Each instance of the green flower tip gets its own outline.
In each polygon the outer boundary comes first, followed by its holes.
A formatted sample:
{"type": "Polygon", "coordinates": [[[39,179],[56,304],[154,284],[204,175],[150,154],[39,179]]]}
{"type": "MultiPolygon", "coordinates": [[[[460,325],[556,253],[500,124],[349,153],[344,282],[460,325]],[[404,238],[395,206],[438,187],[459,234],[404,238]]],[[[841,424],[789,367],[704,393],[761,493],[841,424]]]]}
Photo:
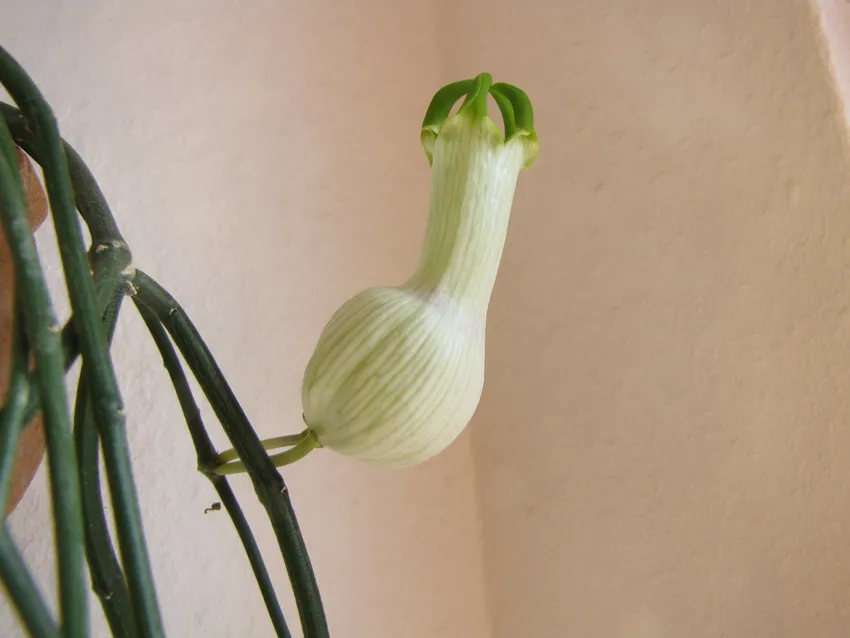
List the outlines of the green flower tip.
{"type": "Polygon", "coordinates": [[[524,138],[527,145],[525,167],[529,168],[538,154],[538,143],[533,120],[533,108],[529,99],[525,92],[515,86],[504,83],[493,83],[490,73],[481,73],[474,79],[458,81],[445,86],[436,93],[427,110],[422,125],[421,140],[430,164],[433,162],[433,150],[435,141],[456,103],[465,95],[465,99],[457,114],[478,118],[487,118],[488,96],[492,96],[501,113],[504,125],[504,144],[508,143],[515,138],[524,138]]]}

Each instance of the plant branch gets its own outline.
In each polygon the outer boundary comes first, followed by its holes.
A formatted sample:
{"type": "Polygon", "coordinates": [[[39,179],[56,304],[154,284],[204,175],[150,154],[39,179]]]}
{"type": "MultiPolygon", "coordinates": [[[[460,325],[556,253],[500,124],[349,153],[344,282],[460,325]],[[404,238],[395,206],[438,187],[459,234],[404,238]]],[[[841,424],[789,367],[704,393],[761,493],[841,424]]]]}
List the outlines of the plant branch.
{"type": "Polygon", "coordinates": [[[10,381],[6,396],[5,407],[0,417],[0,512],[6,513],[20,438],[24,428],[25,422],[23,418],[29,393],[29,387],[27,371],[26,350],[22,321],[22,316],[17,299],[14,307],[15,318],[12,330],[12,348],[10,381]]]}
{"type": "MultiPolygon", "coordinates": [[[[78,153],[65,141],[61,140],[65,154],[77,208],[86,224],[92,237],[92,247],[89,256],[99,309],[104,309],[120,273],[128,269],[131,263],[131,253],[119,230],[109,207],[95,179],[78,153]]],[[[15,143],[39,164],[43,166],[43,153],[37,137],[23,113],[12,105],[0,102],[0,114],[7,123],[15,143]]],[[[73,318],[67,322],[62,331],[62,342],[66,371],[72,366],[79,354],[79,343],[73,318]]],[[[30,397],[24,417],[25,423],[30,423],[38,410],[39,400],[37,389],[30,378],[30,397]]]]}
{"type": "Polygon", "coordinates": [[[60,638],[60,632],[47,607],[37,585],[30,575],[5,523],[0,525],[0,577],[28,632],[34,638],[60,638]]]}
{"type": "MultiPolygon", "coordinates": [[[[89,625],[83,566],[83,527],[77,468],[70,431],[70,418],[64,382],[64,370],[58,324],[54,315],[49,293],[30,229],[23,193],[17,168],[10,165],[5,151],[0,158],[0,215],[10,249],[15,275],[15,288],[19,293],[29,340],[34,350],[35,366],[34,376],[40,391],[53,505],[53,512],[58,556],[59,596],[63,630],[67,638],[83,638],[87,636],[89,625]]],[[[9,145],[12,140],[4,121],[0,121],[0,145],[9,145]]],[[[0,81],[2,77],[2,60],[0,60],[0,81]]]]}
{"type": "MultiPolygon", "coordinates": [[[[81,231],[77,219],[73,188],[62,142],[53,113],[32,81],[12,57],[0,46],[0,82],[19,105],[24,116],[32,123],[38,145],[43,155],[41,159],[58,242],[81,351],[87,371],[86,381],[89,386],[93,413],[103,442],[105,461],[123,562],[126,570],[140,635],[144,638],[160,638],[164,635],[143,529],[138,500],[133,478],[125,427],[125,412],[97,306],[96,290],[86,259],[81,231]]],[[[79,612],[86,620],[80,622],[81,637],[87,619],[87,610],[79,612]]],[[[77,635],[75,630],[68,630],[68,636],[77,635]]]]}
{"type": "Polygon", "coordinates": [[[137,301],[136,305],[159,350],[177,396],[196,451],[198,467],[211,482],[230,517],[243,545],[253,571],[275,631],[278,638],[290,638],[291,636],[275,593],[274,587],[249,524],[226,478],[202,470],[216,460],[216,451],[204,425],[199,408],[193,396],[192,391],[177,354],[166,331],[152,311],[137,301]]]}
{"type": "MultiPolygon", "coordinates": [[[[78,385],[74,416],[74,435],[79,466],[83,508],[86,532],[85,539],[86,552],[93,589],[98,597],[114,638],[135,638],[136,632],[133,608],[124,574],[114,549],[107,524],[101,490],[99,459],[99,439],[97,427],[93,417],[86,380],[86,372],[83,368],[78,385]]],[[[122,291],[118,291],[105,313],[104,323],[111,342],[123,298],[122,291]]]]}
{"type": "Polygon", "coordinates": [[[139,302],[151,310],[168,331],[199,383],[245,467],[260,501],[266,510],[278,541],[292,585],[305,638],[325,638],[329,635],[327,623],[319,591],[303,538],[300,531],[285,483],[266,453],[261,442],[205,343],[185,312],[169,293],[142,271],[136,270],[132,283],[131,292],[139,302]]]}
{"type": "MultiPolygon", "coordinates": [[[[269,457],[272,463],[276,467],[280,467],[288,465],[302,459],[308,454],[319,446],[318,441],[314,432],[308,431],[306,435],[301,437],[299,441],[286,451],[274,454],[269,457]]],[[[221,475],[229,475],[246,472],[246,465],[241,461],[235,461],[217,465],[210,469],[215,473],[221,475]]]]}
{"type": "MultiPolygon", "coordinates": [[[[309,432],[306,430],[300,434],[290,435],[285,435],[261,440],[262,447],[268,451],[285,447],[290,447],[295,445],[302,441],[309,432]]],[[[215,460],[215,464],[222,464],[239,459],[238,453],[232,448],[229,449],[218,453],[215,460]]]]}

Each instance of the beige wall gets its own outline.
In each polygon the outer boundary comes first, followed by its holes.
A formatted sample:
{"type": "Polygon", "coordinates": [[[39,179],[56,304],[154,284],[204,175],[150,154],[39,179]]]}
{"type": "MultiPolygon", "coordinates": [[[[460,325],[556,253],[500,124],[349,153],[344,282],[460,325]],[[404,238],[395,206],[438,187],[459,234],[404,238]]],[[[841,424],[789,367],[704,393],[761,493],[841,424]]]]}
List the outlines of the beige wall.
{"type": "MultiPolygon", "coordinates": [[[[32,73],[56,109],[64,132],[90,163],[114,207],[139,265],[164,282],[185,305],[213,348],[262,437],[300,431],[300,377],[324,321],[338,304],[362,286],[403,281],[414,266],[426,218],[430,172],[419,142],[419,123],[432,94],[443,80],[442,64],[433,51],[438,29],[435,10],[429,3],[243,2],[76,2],[42,2],[0,2],[0,39],[32,73]]],[[[286,473],[324,595],[334,638],[423,637],[477,638],[487,635],[468,436],[450,451],[433,463],[403,474],[380,472],[322,451],[286,473]]],[[[202,514],[216,496],[196,470],[191,444],[154,348],[131,308],[119,331],[117,360],[130,414],[130,436],[150,544],[169,637],[271,637],[273,632],[232,526],[224,513],[202,514]]],[[[52,592],[48,502],[43,471],[11,523],[46,589],[52,592]]],[[[246,479],[236,481],[297,634],[297,619],[272,535],[246,479]]],[[[0,596],[0,637],[14,638],[22,634],[0,596]]],[[[97,636],[108,635],[95,602],[97,636]]]]}
{"type": "MultiPolygon", "coordinates": [[[[202,327],[263,437],[297,428],[299,378],[318,330],[336,304],[364,284],[401,280],[415,261],[424,220],[429,177],[416,132],[426,102],[440,82],[486,70],[527,90],[535,103],[542,151],[532,171],[522,175],[489,325],[487,386],[471,432],[433,463],[403,473],[376,471],[322,452],[287,473],[322,586],[335,638],[436,636],[493,637],[665,638],[841,636],[850,628],[850,477],[850,338],[848,158],[838,102],[823,58],[815,16],[805,1],[550,3],[479,2],[314,4],[219,3],[146,4],[144,9],[90,1],[81,17],[45,1],[4,4],[0,40],[20,57],[56,106],[64,131],[90,161],[117,211],[141,265],[170,285],[202,327]],[[482,585],[476,497],[481,505],[486,585],[482,585]]],[[[198,475],[167,384],[138,321],[125,320],[117,355],[131,413],[131,435],[148,531],[170,636],[272,635],[245,562],[225,515],[202,515],[214,495],[198,475]]],[[[49,521],[43,471],[11,523],[46,588],[51,580],[49,521]]],[[[240,490],[270,557],[274,543],[244,482],[240,490]]],[[[0,636],[19,636],[13,618],[0,600],[0,636]]],[[[282,568],[272,561],[281,593],[286,592],[282,568]]]]}
{"type": "Polygon", "coordinates": [[[496,638],[574,636],[583,638],[838,637],[850,631],[850,403],[850,287],[850,188],[840,112],[820,50],[816,19],[805,2],[772,2],[642,0],[638,2],[501,3],[451,2],[452,68],[457,76],[488,69],[498,78],[522,83],[536,104],[542,153],[533,170],[522,178],[491,314],[485,401],[474,424],[473,447],[482,504],[488,591],[496,638]]]}
{"type": "Polygon", "coordinates": [[[815,5],[818,9],[820,20],[820,25],[829,54],[830,66],[837,92],[843,101],[845,122],[850,121],[850,3],[840,0],[816,0],[815,5]]]}

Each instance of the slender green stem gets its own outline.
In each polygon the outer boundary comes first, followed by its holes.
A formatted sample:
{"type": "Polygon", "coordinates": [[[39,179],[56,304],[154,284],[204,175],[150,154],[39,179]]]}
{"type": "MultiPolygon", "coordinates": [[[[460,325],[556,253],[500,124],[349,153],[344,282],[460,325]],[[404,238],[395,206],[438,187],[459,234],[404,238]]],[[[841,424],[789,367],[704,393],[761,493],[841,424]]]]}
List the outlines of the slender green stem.
{"type": "MultiPolygon", "coordinates": [[[[20,439],[25,423],[23,415],[29,395],[29,380],[27,372],[27,358],[22,312],[16,295],[13,306],[14,320],[11,333],[11,354],[9,384],[6,395],[5,408],[0,418],[0,514],[5,515],[20,439]]],[[[10,167],[17,166],[17,157],[14,143],[10,135],[0,135],[0,151],[3,161],[10,167]]],[[[13,170],[14,186],[23,194],[23,182],[18,171],[13,170]]]]}
{"type": "MultiPolygon", "coordinates": [[[[128,269],[132,259],[130,251],[119,230],[109,207],[95,179],[78,153],[66,142],[62,140],[74,193],[76,205],[92,236],[92,247],[90,258],[99,309],[103,310],[120,273],[128,269]]],[[[11,131],[15,143],[38,163],[43,166],[43,153],[35,132],[28,121],[18,109],[0,101],[0,114],[5,120],[11,131]]],[[[66,370],[70,369],[79,354],[79,343],[73,317],[63,328],[62,339],[66,370]]],[[[30,423],[39,407],[39,396],[31,377],[30,398],[24,418],[25,423],[30,423]]]]}
{"type": "Polygon", "coordinates": [[[16,189],[23,192],[23,181],[19,171],[14,168],[17,166],[17,156],[14,142],[7,128],[7,133],[0,138],[0,154],[3,160],[13,171],[13,183],[16,189]]]}
{"type": "Polygon", "coordinates": [[[7,512],[8,500],[20,439],[25,423],[23,419],[29,393],[26,353],[21,313],[16,300],[15,307],[15,319],[12,331],[12,351],[10,380],[5,403],[5,408],[0,416],[0,513],[7,512]]]}
{"type": "Polygon", "coordinates": [[[75,435],[79,460],[86,531],[85,540],[86,552],[93,590],[98,597],[113,638],[130,638],[136,635],[133,610],[124,575],[110,539],[101,492],[99,465],[99,442],[96,425],[92,415],[85,379],[80,378],[75,407],[75,435]]]}
{"type": "MultiPolygon", "coordinates": [[[[60,352],[38,331],[49,325],[51,336],[57,331],[48,296],[44,294],[48,323],[33,320],[31,309],[25,308],[27,327],[36,355],[37,371],[26,376],[27,400],[23,422],[28,423],[40,408],[44,412],[59,561],[60,603],[65,636],[82,636],[81,628],[88,621],[81,605],[68,605],[69,587],[79,573],[68,557],[78,539],[61,533],[79,512],[79,503],[71,502],[63,517],[58,510],[60,502],[68,506],[68,494],[74,492],[76,472],[59,470],[61,450],[56,443],[62,430],[56,427],[55,408],[64,407],[67,424],[67,400],[57,401],[55,390],[59,386],[55,361],[46,373],[39,362],[46,356],[58,356],[64,370],[82,353],[84,365],[78,406],[79,422],[95,421],[101,437],[121,552],[141,638],[162,636],[162,627],[156,602],[126,442],[123,409],[109,354],[105,332],[97,320],[105,309],[104,323],[114,319],[106,306],[123,278],[133,276],[130,252],[94,178],[77,153],[60,138],[52,112],[24,70],[0,46],[0,83],[23,109],[0,103],[0,118],[9,124],[15,143],[42,165],[72,307],[72,320],[61,330],[60,352]],[[82,237],[72,203],[73,199],[93,238],[88,258],[92,273],[86,267],[82,237]],[[60,479],[66,483],[64,491],[55,485],[60,479]]],[[[152,298],[145,305],[159,309],[155,312],[176,341],[220,419],[269,516],[291,579],[305,638],[322,638],[329,634],[317,586],[286,487],[195,328],[170,296],[155,284],[152,298]]],[[[250,559],[278,636],[289,636],[256,542],[226,479],[210,471],[216,454],[199,418],[191,419],[193,400],[189,388],[174,383],[198,452],[199,464],[217,490],[238,531],[250,559]],[[207,437],[209,455],[202,456],[202,435],[207,437]]],[[[39,637],[59,635],[34,586],[28,588],[29,576],[9,537],[1,538],[0,577],[7,586],[25,594],[23,603],[32,614],[30,632],[39,637]]],[[[3,197],[22,196],[17,174],[13,167],[4,189],[0,174],[0,201],[4,225],[13,218],[3,197]]],[[[8,135],[0,141],[1,164],[12,167],[12,148],[8,135]]],[[[120,572],[108,535],[97,549],[120,572]]],[[[42,275],[36,254],[33,268],[18,279],[37,283],[42,275]]],[[[0,413],[0,425],[14,421],[14,404],[10,401],[0,413]]],[[[91,502],[100,510],[92,515],[103,516],[103,501],[91,502]]],[[[44,290],[35,286],[28,296],[40,297],[44,290]]],[[[33,258],[24,245],[24,257],[33,258]]]]}
{"type": "Polygon", "coordinates": [[[60,638],[60,633],[51,613],[47,607],[37,585],[30,575],[22,558],[13,541],[8,529],[4,523],[0,528],[0,578],[11,600],[15,606],[28,633],[34,638],[60,638]]]}
{"type": "Polygon", "coordinates": [[[170,294],[144,273],[137,270],[133,279],[132,292],[140,302],[152,311],[167,329],[199,383],[220,421],[233,447],[237,450],[261,502],[266,510],[278,541],[293,589],[305,638],[324,638],[328,636],[328,626],[317,583],[285,483],[272,463],[224,376],[197,330],[183,310],[170,294]]]}
{"type": "MultiPolygon", "coordinates": [[[[76,329],[71,319],[62,329],[61,340],[65,373],[74,365],[80,352],[76,329]]],[[[34,375],[28,374],[29,397],[25,407],[23,420],[25,424],[31,423],[40,407],[40,398],[37,386],[34,381],[34,375]]],[[[116,278],[121,281],[120,272],[109,273],[110,280],[101,279],[98,286],[98,307],[101,308],[100,304],[107,299],[107,295],[103,294],[100,290],[106,290],[111,282],[116,278]]],[[[5,410],[5,406],[0,411],[0,415],[5,410]]]]}
{"type": "MultiPolygon", "coordinates": [[[[64,140],[61,141],[65,154],[77,208],[88,228],[92,238],[90,258],[98,300],[109,299],[115,278],[131,265],[132,255],[116,224],[114,217],[96,180],[76,150],[64,140]]],[[[39,164],[43,164],[43,155],[36,136],[24,115],[16,108],[0,101],[0,114],[6,121],[15,143],[39,164]]],[[[68,367],[72,365],[78,354],[78,344],[73,322],[69,321],[63,331],[68,367]]],[[[102,302],[98,306],[102,309],[106,304],[102,302]]]]}
{"type": "MultiPolygon", "coordinates": [[[[290,435],[285,435],[261,440],[262,447],[267,451],[296,445],[298,443],[308,435],[308,431],[306,430],[300,434],[290,435]]],[[[220,465],[235,460],[239,458],[238,454],[233,447],[218,454],[215,459],[215,464],[220,465]]]]}
{"type": "MultiPolygon", "coordinates": [[[[318,447],[318,442],[315,435],[312,431],[308,431],[308,434],[288,450],[277,454],[271,455],[270,459],[275,467],[280,467],[289,465],[303,458],[313,450],[318,447]]],[[[220,475],[228,475],[246,472],[245,464],[241,461],[234,461],[229,463],[219,464],[213,468],[213,472],[220,475]]]]}
{"type": "MultiPolygon", "coordinates": [[[[162,356],[164,366],[169,374],[196,450],[199,468],[204,468],[215,462],[216,456],[215,449],[204,425],[199,408],[193,396],[192,391],[177,354],[165,330],[153,312],[140,303],[135,303],[151,334],[162,356]]],[[[290,638],[290,634],[272,583],[250,526],[226,478],[205,472],[204,473],[213,485],[240,538],[252,568],[275,631],[278,638],[290,638]]]]}
{"type": "MultiPolygon", "coordinates": [[[[99,439],[97,427],[92,414],[86,379],[85,369],[81,374],[78,386],[74,417],[74,433],[80,471],[82,498],[86,531],[86,552],[93,589],[98,597],[114,638],[134,638],[136,634],[132,604],[123,571],[116,555],[107,524],[101,490],[99,459],[99,439]]],[[[123,298],[122,291],[117,291],[104,314],[104,324],[111,342],[123,298]]]]}
{"type": "MultiPolygon", "coordinates": [[[[4,154],[0,162],[0,215],[10,248],[15,275],[15,289],[19,293],[29,340],[34,350],[36,368],[34,375],[40,391],[53,505],[53,510],[58,559],[59,595],[63,631],[67,638],[82,638],[88,635],[88,608],[83,563],[83,527],[77,468],[70,431],[70,419],[64,381],[64,370],[58,324],[54,316],[49,293],[31,232],[22,189],[16,176],[17,167],[10,166],[4,154]]],[[[0,139],[10,137],[4,121],[0,121],[0,139]]]]}
{"type": "MultiPolygon", "coordinates": [[[[107,291],[114,290],[115,286],[123,285],[121,281],[123,277],[122,272],[117,270],[114,265],[104,260],[98,262],[94,269],[97,288],[97,302],[99,310],[104,310],[110,297],[107,291]]],[[[62,329],[61,338],[64,366],[66,372],[73,366],[80,353],[76,329],[72,318],[62,329]]],[[[37,386],[34,382],[32,373],[28,376],[29,390],[29,398],[24,411],[24,424],[31,423],[39,409],[40,399],[37,386]]],[[[4,407],[0,414],[4,411],[4,407]]]]}
{"type": "MultiPolygon", "coordinates": [[[[86,260],[81,230],[78,223],[72,185],[65,153],[53,113],[36,86],[12,57],[0,46],[0,82],[21,108],[23,114],[33,125],[41,152],[47,190],[81,351],[87,369],[86,380],[89,385],[93,412],[103,441],[104,455],[123,562],[126,570],[140,635],[144,638],[159,638],[164,635],[143,529],[138,500],[133,478],[125,426],[125,412],[97,306],[95,286],[86,260]]],[[[69,635],[78,635],[74,629],[69,635]]]]}
{"type": "MultiPolygon", "coordinates": [[[[96,180],[76,150],[63,139],[62,144],[65,153],[77,208],[91,233],[93,250],[98,245],[119,242],[125,244],[121,248],[125,253],[126,267],[129,263],[129,251],[121,234],[106,200],[96,180]]],[[[42,151],[37,135],[22,112],[13,106],[0,101],[0,114],[6,121],[15,142],[19,146],[38,163],[42,164],[42,151]]]]}

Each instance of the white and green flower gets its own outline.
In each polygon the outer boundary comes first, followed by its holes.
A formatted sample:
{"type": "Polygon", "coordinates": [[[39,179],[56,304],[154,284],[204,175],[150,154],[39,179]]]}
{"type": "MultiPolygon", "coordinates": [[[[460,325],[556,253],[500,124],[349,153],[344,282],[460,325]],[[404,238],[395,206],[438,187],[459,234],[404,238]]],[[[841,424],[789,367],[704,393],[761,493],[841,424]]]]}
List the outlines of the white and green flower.
{"type": "MultiPolygon", "coordinates": [[[[270,457],[277,466],[296,461],[317,447],[325,447],[373,465],[398,468],[416,465],[440,453],[458,437],[475,413],[483,390],[486,317],[506,237],[519,171],[530,166],[538,152],[532,107],[524,92],[509,84],[493,84],[489,73],[476,78],[451,84],[438,91],[426,113],[420,136],[433,172],[431,199],[426,235],[417,268],[404,285],[371,287],[349,299],[333,314],[320,336],[304,375],[302,390],[303,416],[307,429],[300,435],[278,437],[262,442],[267,449],[290,447],[270,457]],[[488,95],[493,97],[503,116],[504,135],[487,115],[488,95]],[[449,115],[457,102],[466,97],[456,114],[449,115]]],[[[219,454],[217,472],[224,474],[245,471],[233,450],[219,454]]]]}
{"type": "Polygon", "coordinates": [[[425,240],[416,272],[403,285],[369,288],[350,299],[336,311],[325,328],[305,372],[302,391],[304,421],[320,445],[371,464],[393,467],[413,466],[441,452],[463,431],[477,408],[483,388],[486,316],[506,237],[514,194],[520,170],[531,165],[538,151],[531,106],[525,94],[511,85],[494,84],[487,73],[474,79],[449,85],[436,94],[423,122],[422,142],[433,169],[431,202],[425,240]],[[503,115],[505,136],[487,116],[487,97],[492,94],[503,115]],[[455,115],[448,115],[457,101],[466,94],[466,100],[455,115]]]}

